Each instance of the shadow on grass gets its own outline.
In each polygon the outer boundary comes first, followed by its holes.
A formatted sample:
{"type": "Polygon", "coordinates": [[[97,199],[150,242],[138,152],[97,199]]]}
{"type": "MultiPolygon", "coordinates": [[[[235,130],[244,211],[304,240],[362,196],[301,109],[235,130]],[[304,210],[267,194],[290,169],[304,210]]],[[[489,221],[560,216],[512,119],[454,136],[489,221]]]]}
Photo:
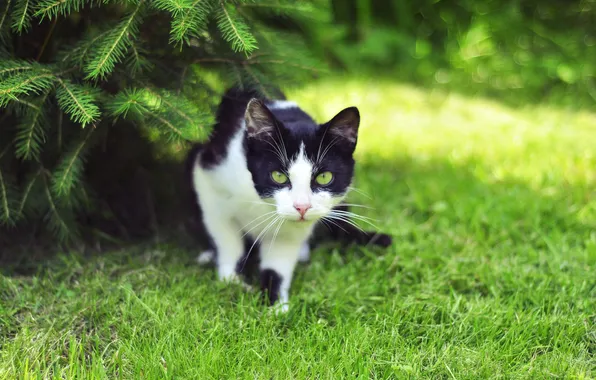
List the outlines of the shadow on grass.
{"type": "MultiPolygon", "coordinates": [[[[357,166],[357,185],[363,195],[355,193],[358,202],[375,208],[365,214],[380,221],[380,229],[393,235],[396,241],[425,245],[433,242],[432,235],[440,236],[445,240],[434,249],[446,255],[464,250],[472,245],[486,249],[503,245],[514,251],[522,246],[540,250],[553,249],[552,239],[562,239],[565,245],[586,248],[586,244],[594,244],[591,234],[596,226],[579,220],[577,210],[582,207],[583,190],[570,187],[551,187],[547,195],[523,183],[509,180],[492,183],[482,182],[473,174],[479,164],[472,162],[457,166],[442,160],[421,161],[416,157],[402,157],[386,160],[365,156],[357,166]]],[[[140,183],[154,187],[160,194],[160,204],[153,205],[164,217],[160,221],[163,225],[161,241],[177,244],[191,251],[189,261],[206,244],[205,235],[196,224],[188,223],[188,206],[180,200],[189,198],[183,182],[178,180],[181,173],[172,162],[153,167],[161,173],[153,172],[140,183]],[[176,199],[164,207],[164,193],[176,199]],[[168,184],[168,189],[158,189],[164,183],[168,184]],[[187,227],[185,232],[179,232],[184,223],[187,227]]],[[[46,245],[30,244],[23,246],[2,247],[0,266],[4,274],[30,274],[45,266],[57,251],[46,245]]],[[[106,245],[111,249],[127,249],[138,252],[155,243],[153,232],[150,228],[144,233],[138,233],[133,241],[106,245]]],[[[143,209],[148,203],[144,200],[136,204],[136,208],[143,209]]],[[[146,209],[140,217],[149,218],[150,214],[146,209]]],[[[128,196],[131,201],[143,191],[128,196]]],[[[96,255],[101,251],[91,249],[89,254],[96,255]]]]}
{"type": "MultiPolygon", "coordinates": [[[[581,219],[579,211],[586,201],[586,189],[561,185],[544,193],[541,188],[535,189],[520,181],[510,180],[489,183],[479,180],[474,172],[478,170],[478,164],[474,162],[454,165],[445,160],[418,161],[416,157],[403,157],[393,160],[379,160],[373,157],[365,157],[359,165],[356,185],[372,199],[356,193],[357,203],[363,203],[376,208],[365,214],[378,220],[377,226],[394,236],[394,245],[389,252],[355,248],[346,255],[327,255],[328,250],[317,251],[327,269],[354,265],[359,268],[377,265],[382,276],[373,278],[370,293],[374,304],[383,308],[389,295],[400,293],[403,288],[414,288],[423,297],[449,296],[453,293],[473,297],[514,297],[518,291],[547,287],[553,294],[567,291],[571,284],[587,280],[588,286],[596,286],[596,279],[585,277],[586,269],[596,266],[596,246],[595,225],[581,219]]],[[[528,294],[524,307],[534,306],[549,310],[555,306],[528,294]]],[[[371,279],[357,278],[359,288],[369,286],[371,279]]],[[[306,276],[307,268],[300,268],[298,276],[306,276]]],[[[321,306],[322,299],[312,304],[321,306]]]]}

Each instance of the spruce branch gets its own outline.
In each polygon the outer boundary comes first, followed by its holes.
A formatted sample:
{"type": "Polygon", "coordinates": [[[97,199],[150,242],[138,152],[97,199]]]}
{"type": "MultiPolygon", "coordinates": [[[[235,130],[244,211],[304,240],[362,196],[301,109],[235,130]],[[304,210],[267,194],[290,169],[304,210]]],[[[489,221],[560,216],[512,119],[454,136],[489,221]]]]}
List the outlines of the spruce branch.
{"type": "Polygon", "coordinates": [[[134,77],[138,74],[143,72],[143,70],[150,70],[153,66],[151,62],[145,57],[146,52],[140,47],[138,47],[136,43],[131,43],[131,53],[125,62],[127,68],[131,77],[134,77]]]}
{"type": "Polygon", "coordinates": [[[138,28],[140,21],[140,13],[145,0],[140,0],[135,9],[110,32],[103,37],[99,42],[99,46],[96,47],[92,53],[89,61],[84,68],[87,74],[86,79],[100,79],[104,78],[113,71],[115,64],[121,62],[130,46],[138,33],[138,28]]]}
{"type": "Polygon", "coordinates": [[[47,228],[57,237],[59,241],[64,242],[77,236],[77,232],[72,226],[74,223],[74,217],[71,210],[60,208],[59,204],[52,194],[47,178],[46,179],[47,174],[44,172],[44,191],[47,201],[48,209],[44,218],[47,228]]]}
{"type": "Polygon", "coordinates": [[[171,35],[170,40],[174,42],[183,42],[188,43],[191,33],[196,32],[205,26],[208,14],[211,8],[211,3],[204,0],[194,0],[189,6],[177,14],[173,14],[173,18],[171,28],[171,35]]]}
{"type": "Polygon", "coordinates": [[[187,134],[182,130],[169,121],[169,120],[158,113],[150,111],[149,109],[145,109],[145,113],[152,118],[152,122],[150,122],[148,126],[164,131],[169,141],[182,141],[187,140],[187,134]]]}
{"type": "Polygon", "coordinates": [[[8,27],[5,26],[8,24],[9,16],[8,18],[9,11],[11,7],[12,0],[6,0],[5,5],[1,12],[0,13],[0,40],[4,39],[5,30],[8,30],[8,27]]]}
{"type": "Polygon", "coordinates": [[[15,198],[14,196],[15,192],[13,184],[11,182],[4,173],[0,169],[0,225],[7,226],[11,226],[15,224],[18,217],[15,207],[15,198]]]}
{"type": "Polygon", "coordinates": [[[153,7],[159,10],[166,11],[172,15],[172,20],[170,34],[170,42],[175,43],[183,42],[188,44],[192,34],[196,34],[200,29],[204,28],[207,22],[207,18],[213,4],[208,0],[153,0],[153,7]]]}
{"type": "Polygon", "coordinates": [[[50,29],[46,35],[44,39],[44,41],[37,55],[36,59],[38,62],[43,55],[50,40],[56,26],[58,18],[55,18],[52,23],[50,29]]]}
{"type": "Polygon", "coordinates": [[[20,34],[24,31],[28,30],[31,24],[31,16],[33,9],[33,5],[31,0],[16,0],[14,7],[12,11],[12,30],[20,34]]]}
{"type": "Polygon", "coordinates": [[[39,156],[42,146],[45,142],[46,136],[46,132],[49,128],[49,125],[46,108],[44,108],[44,104],[50,92],[46,92],[37,103],[39,105],[30,104],[31,111],[25,113],[17,127],[17,132],[14,140],[15,146],[15,153],[16,157],[22,160],[28,160],[33,159],[39,162],[39,156]]]}
{"type": "Polygon", "coordinates": [[[262,94],[269,98],[272,98],[272,94],[268,91],[267,87],[266,82],[259,72],[250,68],[246,66],[245,65],[244,70],[248,75],[249,73],[249,81],[254,87],[255,85],[258,87],[262,94]]]}
{"type": "Polygon", "coordinates": [[[257,49],[257,41],[250,31],[248,26],[237,13],[234,7],[228,6],[222,1],[220,1],[219,6],[220,6],[216,16],[217,25],[224,39],[231,44],[232,49],[237,52],[245,52],[247,55],[254,50],[257,49]]]}
{"type": "Polygon", "coordinates": [[[127,89],[117,94],[112,100],[105,105],[107,109],[113,117],[117,118],[121,117],[126,119],[135,120],[141,120],[143,115],[143,110],[141,107],[141,103],[145,103],[144,98],[146,94],[145,92],[135,89],[127,89]]]}
{"type": "MultiPolygon", "coordinates": [[[[142,124],[148,119],[147,127],[155,128],[161,131],[167,136],[169,141],[179,141],[191,139],[194,135],[190,130],[190,126],[185,127],[180,123],[175,123],[179,120],[173,112],[168,112],[167,108],[163,106],[163,97],[155,92],[145,90],[134,89],[130,90],[126,90],[118,94],[111,102],[106,105],[112,116],[117,118],[122,117],[142,124]]],[[[192,124],[196,124],[196,120],[192,124]]]]}
{"type": "Polygon", "coordinates": [[[104,31],[91,38],[92,37],[83,38],[80,43],[72,47],[65,49],[61,52],[58,55],[57,61],[62,65],[67,65],[65,64],[72,63],[78,65],[82,65],[86,58],[89,51],[95,46],[96,42],[100,40],[113,31],[112,29],[108,29],[104,31]]]}
{"type": "Polygon", "coordinates": [[[71,120],[82,125],[83,129],[87,124],[96,120],[100,115],[99,107],[95,104],[99,91],[95,88],[87,86],[83,86],[57,78],[60,85],[56,92],[56,96],[60,107],[64,112],[70,116],[71,120]]]}
{"type": "Polygon", "coordinates": [[[14,102],[22,105],[32,109],[36,111],[40,110],[40,108],[39,106],[28,101],[23,99],[16,98],[15,97],[14,102]]]}
{"type": "Polygon", "coordinates": [[[46,17],[50,19],[57,17],[58,15],[62,15],[66,16],[74,12],[78,12],[89,1],[83,0],[43,0],[37,5],[37,9],[34,15],[42,20],[46,17]]]}
{"type": "Polygon", "coordinates": [[[85,134],[83,138],[76,142],[65,152],[52,175],[52,193],[61,198],[67,198],[70,194],[74,186],[76,186],[81,180],[87,151],[86,149],[88,141],[95,128],[90,128],[85,134]]]}
{"type": "Polygon", "coordinates": [[[34,63],[29,62],[22,60],[0,60],[0,78],[3,76],[34,69],[39,68],[39,66],[34,63]]]}
{"type": "Polygon", "coordinates": [[[195,116],[191,115],[191,112],[186,112],[183,108],[189,109],[189,102],[185,99],[179,96],[175,97],[176,98],[175,102],[184,106],[180,107],[175,104],[167,100],[167,97],[173,97],[173,95],[166,93],[162,94],[167,96],[162,96],[157,89],[152,89],[148,87],[145,87],[144,90],[156,97],[178,115],[190,123],[195,123],[196,121],[195,116]]]}
{"type": "Polygon", "coordinates": [[[38,94],[51,88],[56,78],[55,74],[47,70],[37,70],[33,69],[25,72],[21,72],[3,79],[0,83],[0,107],[4,107],[11,101],[16,99],[20,95],[27,95],[31,93],[38,94]]]}
{"type": "Polygon", "coordinates": [[[18,215],[23,216],[28,200],[33,188],[36,183],[38,178],[42,171],[41,167],[40,169],[35,172],[31,177],[24,188],[22,192],[21,200],[18,207],[17,211],[18,215]]]}

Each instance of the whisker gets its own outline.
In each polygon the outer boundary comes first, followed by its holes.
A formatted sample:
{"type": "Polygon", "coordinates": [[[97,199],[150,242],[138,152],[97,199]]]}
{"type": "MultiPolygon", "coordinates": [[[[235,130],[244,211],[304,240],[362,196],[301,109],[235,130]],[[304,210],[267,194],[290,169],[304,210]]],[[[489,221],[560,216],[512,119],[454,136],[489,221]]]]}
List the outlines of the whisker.
{"type": "Polygon", "coordinates": [[[266,232],[270,229],[272,225],[277,222],[278,218],[279,220],[281,218],[277,217],[267,225],[255,239],[253,243],[247,253],[243,261],[243,262],[242,266],[240,270],[241,272],[244,268],[252,250],[261,237],[263,237],[266,232]]]}
{"type": "Polygon", "coordinates": [[[336,144],[339,139],[339,137],[335,137],[327,146],[323,152],[321,156],[318,160],[317,163],[321,163],[319,162],[322,161],[331,148],[336,144]]]}
{"type": "Polygon", "coordinates": [[[321,139],[318,149],[317,154],[316,163],[319,164],[321,160],[320,161],[320,156],[322,144],[325,138],[326,134],[329,129],[330,128],[326,128],[324,133],[321,139]]]}
{"type": "Polygon", "coordinates": [[[280,222],[276,229],[270,244],[269,246],[268,255],[270,255],[271,251],[271,249],[282,226],[285,220],[281,218],[280,217],[280,222]]]}
{"type": "Polygon", "coordinates": [[[358,204],[346,203],[341,203],[336,206],[341,206],[356,207],[368,209],[372,210],[376,210],[375,208],[363,205],[358,204]]]}
{"type": "Polygon", "coordinates": [[[358,219],[366,220],[370,220],[378,222],[380,220],[372,218],[357,214],[352,212],[340,210],[332,210],[333,213],[337,213],[338,214],[347,216],[352,217],[358,219]]]}
{"type": "Polygon", "coordinates": [[[366,193],[359,189],[354,187],[349,186],[349,187],[346,188],[350,191],[354,191],[360,194],[369,199],[372,199],[372,197],[366,193]]]}
{"type": "MultiPolygon", "coordinates": [[[[325,222],[326,221],[331,223],[342,230],[347,234],[349,234],[347,230],[342,227],[342,226],[331,219],[326,219],[326,217],[325,217],[320,220],[323,222],[325,222]]],[[[329,231],[332,231],[331,228],[327,227],[331,230],[329,231]]]]}
{"type": "Polygon", "coordinates": [[[320,220],[327,228],[330,232],[333,232],[332,227],[331,229],[330,225],[326,224],[328,223],[325,223],[329,221],[325,220],[325,218],[321,218],[320,220]]]}
{"type": "MultiPolygon", "coordinates": [[[[332,214],[333,217],[339,220],[342,220],[358,228],[363,231],[364,231],[361,227],[357,226],[357,224],[353,221],[346,215],[344,215],[332,214]]],[[[355,217],[353,218],[355,219],[368,224],[374,228],[379,230],[379,227],[373,223],[368,220],[364,219],[360,219],[355,217]]]]}
{"type": "Polygon", "coordinates": [[[378,222],[378,221],[373,219],[360,217],[358,216],[352,216],[344,214],[335,214],[335,216],[340,216],[338,217],[346,218],[350,220],[354,221],[354,220],[366,223],[378,229],[378,225],[377,227],[373,222],[378,222]]]}
{"type": "Polygon", "coordinates": [[[328,216],[327,218],[339,221],[341,221],[363,232],[365,232],[364,229],[352,221],[348,219],[342,217],[334,216],[328,216]]]}
{"type": "MultiPolygon", "coordinates": [[[[265,140],[274,150],[273,153],[275,153],[280,160],[281,162],[285,162],[284,159],[284,155],[277,143],[275,145],[273,144],[269,141],[265,140]]],[[[274,141],[275,143],[275,140],[274,141]]]]}
{"type": "Polygon", "coordinates": [[[276,214],[276,211],[272,211],[261,215],[241,228],[238,232],[241,232],[245,230],[245,228],[249,226],[257,221],[262,218],[267,216],[267,218],[263,221],[259,222],[256,226],[254,226],[243,234],[242,237],[244,237],[251,231],[271,218],[272,214],[276,214]]]}
{"type": "Polygon", "coordinates": [[[287,155],[287,150],[284,142],[280,132],[279,129],[276,128],[276,131],[280,141],[282,145],[285,158],[286,161],[285,162],[286,164],[289,163],[289,159],[287,155]]]}

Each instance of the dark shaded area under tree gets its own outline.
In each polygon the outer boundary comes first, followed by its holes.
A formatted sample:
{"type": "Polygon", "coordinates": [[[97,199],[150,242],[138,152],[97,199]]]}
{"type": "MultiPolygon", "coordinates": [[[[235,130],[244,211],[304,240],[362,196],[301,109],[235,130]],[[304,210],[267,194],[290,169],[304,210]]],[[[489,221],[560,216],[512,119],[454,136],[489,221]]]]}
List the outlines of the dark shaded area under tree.
{"type": "Polygon", "coordinates": [[[188,222],[181,162],[189,143],[206,138],[219,93],[229,84],[239,82],[271,95],[278,86],[294,85],[329,75],[364,75],[497,98],[516,105],[546,101],[564,106],[593,108],[596,95],[595,81],[596,43],[596,1],[411,1],[351,0],[277,1],[269,7],[257,7],[252,1],[206,1],[190,8],[181,0],[157,0],[128,3],[93,4],[85,0],[55,3],[50,0],[36,2],[32,8],[23,8],[24,0],[18,0],[0,5],[0,194],[0,259],[14,256],[12,246],[41,247],[40,252],[55,246],[55,242],[84,243],[93,247],[165,236],[188,222]],[[116,41],[120,30],[126,38],[116,41]]]}

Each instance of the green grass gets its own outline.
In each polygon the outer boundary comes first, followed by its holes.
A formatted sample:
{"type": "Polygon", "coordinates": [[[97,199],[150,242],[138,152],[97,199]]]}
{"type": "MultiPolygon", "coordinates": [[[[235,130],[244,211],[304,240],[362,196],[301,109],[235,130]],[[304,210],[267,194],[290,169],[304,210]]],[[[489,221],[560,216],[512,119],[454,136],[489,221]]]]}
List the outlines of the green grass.
{"type": "Polygon", "coordinates": [[[510,109],[496,103],[419,90],[396,84],[376,84],[355,80],[325,82],[294,94],[317,118],[330,117],[345,106],[358,105],[362,114],[356,186],[371,198],[355,192],[351,200],[376,208],[364,213],[379,220],[376,224],[396,237],[393,247],[387,251],[354,249],[344,253],[330,248],[317,250],[310,265],[298,268],[291,294],[292,306],[289,315],[273,316],[257,303],[258,297],[235,286],[227,287],[214,281],[214,270],[193,265],[194,253],[166,245],[157,250],[116,252],[102,257],[86,258],[72,253],[53,260],[35,276],[1,276],[0,311],[0,378],[121,378],[125,379],[330,378],[596,378],[596,114],[572,112],[545,107],[510,109]]]}

